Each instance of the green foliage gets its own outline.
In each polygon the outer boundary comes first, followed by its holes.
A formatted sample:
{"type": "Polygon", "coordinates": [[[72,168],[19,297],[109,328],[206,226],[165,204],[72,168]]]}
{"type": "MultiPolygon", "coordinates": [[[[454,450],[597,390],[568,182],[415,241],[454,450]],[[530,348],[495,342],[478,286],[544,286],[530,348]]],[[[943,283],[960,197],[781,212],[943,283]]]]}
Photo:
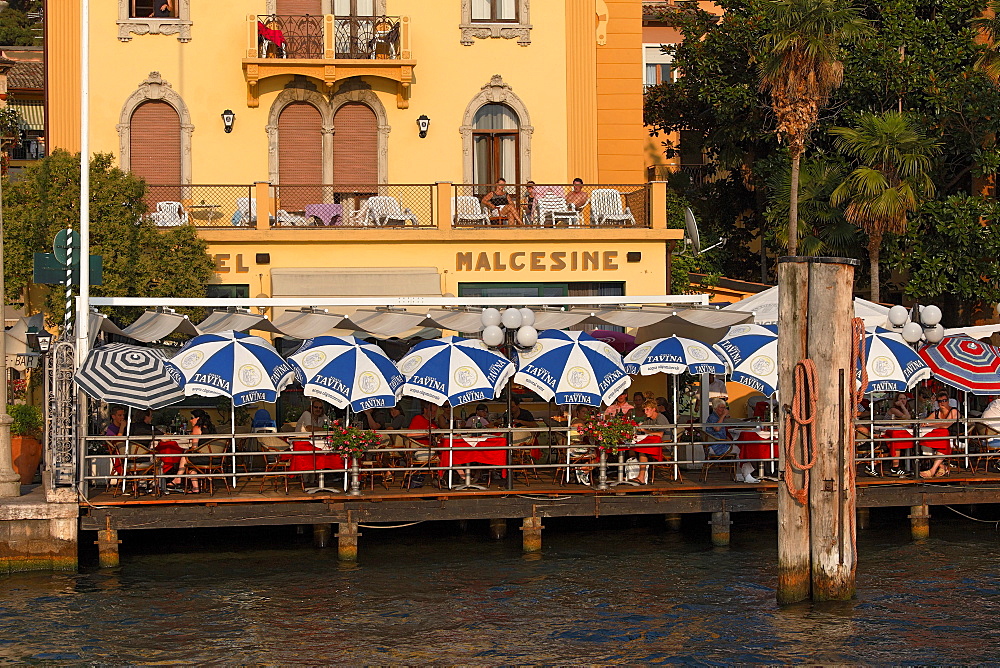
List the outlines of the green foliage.
{"type": "Polygon", "coordinates": [[[968,312],[978,304],[992,304],[1000,301],[1000,238],[994,226],[1000,222],[1000,205],[994,200],[962,194],[925,203],[909,221],[907,235],[887,249],[896,267],[910,274],[904,289],[906,296],[923,301],[956,301],[968,312]]]}
{"type": "Polygon", "coordinates": [[[13,106],[8,106],[0,109],[0,137],[13,139],[7,139],[4,143],[5,146],[16,145],[20,142],[21,126],[22,120],[18,111],[13,106]]]}
{"type": "Polygon", "coordinates": [[[11,427],[11,433],[15,435],[28,436],[36,438],[40,436],[43,426],[43,421],[41,409],[37,406],[28,404],[15,404],[13,405],[7,404],[7,412],[13,420],[11,427]]]}
{"type": "MultiPolygon", "coordinates": [[[[113,166],[111,154],[96,154],[91,161],[91,253],[103,255],[103,285],[93,286],[91,294],[95,296],[199,297],[205,296],[205,285],[212,275],[213,263],[207,252],[207,243],[198,237],[193,226],[181,226],[158,230],[145,216],[147,210],[144,202],[145,184],[134,176],[113,166]]],[[[60,229],[79,229],[79,155],[56,151],[25,170],[18,180],[4,183],[4,214],[7,299],[18,302],[32,279],[33,252],[50,252],[55,234],[60,229]]],[[[63,288],[51,287],[45,290],[45,309],[53,322],[62,322],[63,288]]],[[[139,315],[140,309],[102,309],[125,325],[139,315]]]]}
{"type": "Polygon", "coordinates": [[[34,24],[26,15],[26,11],[36,11],[34,2],[30,5],[23,3],[11,3],[10,7],[0,12],[0,45],[9,46],[27,46],[40,45],[42,41],[41,31],[32,30],[34,24]],[[24,7],[24,12],[17,9],[18,5],[24,7]]]}
{"type": "MultiPolygon", "coordinates": [[[[683,294],[692,292],[690,273],[703,273],[718,276],[718,270],[711,258],[716,254],[714,250],[709,253],[695,256],[685,240],[678,244],[678,250],[671,255],[671,293],[676,294],[683,294]]],[[[667,204],[667,218],[669,227],[675,229],[685,229],[684,210],[689,204],[684,198],[672,191],[668,191],[667,204]]]]}

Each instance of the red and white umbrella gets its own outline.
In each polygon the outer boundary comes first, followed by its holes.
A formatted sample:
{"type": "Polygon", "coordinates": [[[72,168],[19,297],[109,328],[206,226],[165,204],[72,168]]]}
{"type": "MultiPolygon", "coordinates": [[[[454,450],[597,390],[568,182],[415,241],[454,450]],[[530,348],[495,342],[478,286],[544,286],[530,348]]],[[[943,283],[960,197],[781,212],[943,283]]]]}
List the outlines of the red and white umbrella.
{"type": "Polygon", "coordinates": [[[1000,351],[990,345],[965,335],[946,336],[938,343],[925,345],[918,354],[930,367],[933,376],[958,389],[978,395],[1000,394],[1000,351]]]}

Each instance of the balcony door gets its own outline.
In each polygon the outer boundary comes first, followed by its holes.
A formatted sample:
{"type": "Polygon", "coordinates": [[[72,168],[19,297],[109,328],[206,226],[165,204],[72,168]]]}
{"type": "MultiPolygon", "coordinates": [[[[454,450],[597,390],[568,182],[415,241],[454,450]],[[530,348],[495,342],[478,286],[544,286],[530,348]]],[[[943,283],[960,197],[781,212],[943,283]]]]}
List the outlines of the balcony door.
{"type": "Polygon", "coordinates": [[[510,185],[519,183],[520,173],[518,157],[519,121],[517,115],[511,108],[501,104],[486,104],[476,112],[473,125],[473,146],[474,150],[473,179],[476,184],[488,185],[503,177],[510,185]]]}
{"type": "Polygon", "coordinates": [[[284,107],[278,119],[278,162],[280,207],[289,211],[303,211],[308,204],[322,202],[322,132],[320,111],[310,104],[305,102],[295,102],[284,107]]]}
{"type": "Polygon", "coordinates": [[[160,101],[149,101],[137,106],[130,119],[130,171],[136,176],[145,180],[149,186],[147,190],[147,204],[152,211],[158,201],[181,201],[181,133],[180,122],[177,112],[170,104],[160,101]]]}

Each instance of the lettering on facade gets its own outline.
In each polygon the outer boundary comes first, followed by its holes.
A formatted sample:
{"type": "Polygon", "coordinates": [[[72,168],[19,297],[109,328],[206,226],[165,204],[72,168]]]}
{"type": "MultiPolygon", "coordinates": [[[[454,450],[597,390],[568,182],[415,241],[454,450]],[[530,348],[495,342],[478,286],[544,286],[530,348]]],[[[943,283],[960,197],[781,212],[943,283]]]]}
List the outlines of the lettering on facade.
{"type": "Polygon", "coordinates": [[[228,263],[234,257],[228,253],[218,253],[214,255],[215,269],[215,273],[229,273],[235,270],[235,273],[249,273],[249,266],[244,264],[244,255],[241,253],[235,255],[235,267],[230,267],[228,263]]]}
{"type": "Polygon", "coordinates": [[[455,267],[457,272],[493,272],[506,271],[555,272],[567,270],[574,271],[614,271],[618,269],[618,251],[574,251],[570,252],[556,251],[551,252],[535,251],[517,251],[509,253],[493,252],[457,252],[455,267]]]}

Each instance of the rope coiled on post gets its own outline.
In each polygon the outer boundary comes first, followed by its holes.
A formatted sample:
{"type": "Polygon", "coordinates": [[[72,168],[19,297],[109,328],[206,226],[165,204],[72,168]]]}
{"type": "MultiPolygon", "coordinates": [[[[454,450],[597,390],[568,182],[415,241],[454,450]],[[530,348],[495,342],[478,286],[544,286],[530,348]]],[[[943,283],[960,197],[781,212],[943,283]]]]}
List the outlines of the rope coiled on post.
{"type": "Polygon", "coordinates": [[[813,445],[815,440],[816,390],[816,364],[810,359],[803,359],[798,362],[793,372],[793,393],[792,406],[784,405],[783,427],[785,460],[784,481],[789,494],[802,505],[808,504],[809,471],[816,463],[816,453],[813,445]],[[802,436],[803,450],[808,462],[800,462],[796,457],[794,446],[801,432],[802,436]],[[803,471],[803,484],[801,488],[796,487],[793,476],[796,471],[803,471]]]}

